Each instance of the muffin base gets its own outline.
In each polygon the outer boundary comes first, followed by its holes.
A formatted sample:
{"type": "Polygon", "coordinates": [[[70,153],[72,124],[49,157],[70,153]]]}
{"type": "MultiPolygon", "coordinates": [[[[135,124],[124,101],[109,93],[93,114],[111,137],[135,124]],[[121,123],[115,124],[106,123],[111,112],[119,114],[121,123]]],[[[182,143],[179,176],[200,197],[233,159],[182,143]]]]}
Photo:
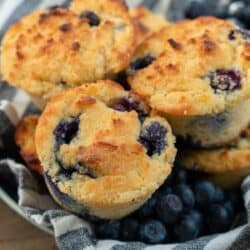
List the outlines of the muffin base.
{"type": "Polygon", "coordinates": [[[187,144],[194,147],[201,148],[207,148],[218,147],[230,144],[235,139],[240,135],[241,131],[245,129],[249,125],[250,119],[250,99],[222,112],[214,115],[200,116],[167,116],[168,121],[172,126],[174,133],[182,140],[187,144]]]}

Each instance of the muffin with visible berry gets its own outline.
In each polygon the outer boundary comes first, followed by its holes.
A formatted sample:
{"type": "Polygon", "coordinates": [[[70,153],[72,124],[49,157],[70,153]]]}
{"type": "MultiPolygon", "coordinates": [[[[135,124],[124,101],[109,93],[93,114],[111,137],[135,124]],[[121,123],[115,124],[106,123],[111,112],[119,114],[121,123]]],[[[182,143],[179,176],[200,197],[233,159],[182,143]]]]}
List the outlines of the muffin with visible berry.
{"type": "Polygon", "coordinates": [[[159,31],[164,27],[168,25],[169,25],[169,23],[165,18],[164,16],[157,14],[152,13],[150,10],[145,7],[141,6],[132,9],[130,9],[130,14],[134,21],[136,29],[136,35],[137,43],[139,44],[141,43],[147,38],[155,32],[159,31]]]}
{"type": "Polygon", "coordinates": [[[35,145],[35,132],[39,117],[35,115],[30,115],[25,117],[25,118],[21,120],[17,127],[15,135],[15,141],[17,145],[18,145],[20,149],[20,153],[27,165],[30,169],[37,172],[41,175],[43,173],[43,169],[38,158],[35,145]]]}
{"type": "Polygon", "coordinates": [[[167,117],[175,133],[186,142],[195,146],[204,147],[212,147],[227,144],[239,136],[240,132],[248,126],[250,119],[250,76],[248,72],[250,64],[250,32],[240,29],[231,22],[217,19],[212,17],[203,17],[195,20],[186,20],[170,25],[152,36],[139,46],[135,56],[127,72],[129,76],[128,80],[133,90],[145,98],[153,109],[167,117]]]}
{"type": "Polygon", "coordinates": [[[210,150],[187,150],[180,153],[179,163],[186,168],[204,172],[210,175],[210,179],[219,185],[225,188],[230,188],[239,187],[243,179],[250,174],[250,162],[249,164],[250,156],[250,127],[242,132],[241,136],[235,141],[234,145],[227,147],[210,150]]]}
{"type": "Polygon", "coordinates": [[[6,32],[2,42],[1,57],[1,72],[5,80],[15,86],[23,89],[32,95],[35,99],[37,104],[42,108],[49,98],[68,88],[75,87],[88,82],[94,82],[101,79],[108,79],[113,77],[118,73],[127,67],[134,52],[135,44],[135,28],[126,5],[117,0],[101,0],[95,1],[81,0],[83,7],[81,13],[69,9],[63,8],[40,9],[23,18],[6,32]]]}
{"type": "Polygon", "coordinates": [[[139,97],[126,91],[119,85],[110,81],[98,81],[97,83],[87,84],[64,92],[50,101],[40,119],[36,132],[36,146],[40,160],[45,172],[45,180],[55,200],[63,207],[71,211],[82,214],[87,214],[106,219],[115,219],[123,217],[140,207],[162,184],[166,178],[170,174],[176,151],[174,145],[175,140],[170,127],[166,120],[158,116],[149,115],[147,107],[139,97]]]}

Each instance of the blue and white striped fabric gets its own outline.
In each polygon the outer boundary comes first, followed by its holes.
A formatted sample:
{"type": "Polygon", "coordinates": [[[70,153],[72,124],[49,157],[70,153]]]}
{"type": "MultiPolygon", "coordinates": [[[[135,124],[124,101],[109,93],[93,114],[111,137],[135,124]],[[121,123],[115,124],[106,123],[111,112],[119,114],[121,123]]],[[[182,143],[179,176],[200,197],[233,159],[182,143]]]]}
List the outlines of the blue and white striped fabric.
{"type": "MultiPolygon", "coordinates": [[[[142,243],[128,243],[109,240],[98,240],[94,237],[91,225],[82,219],[59,208],[53,201],[47,193],[42,190],[38,182],[28,170],[23,165],[17,164],[14,160],[6,159],[0,161],[0,176],[7,170],[12,172],[16,177],[18,184],[19,205],[22,207],[24,214],[38,224],[53,230],[58,245],[61,250],[89,250],[94,249],[107,250],[111,249],[116,250],[159,250],[164,249],[185,250],[245,250],[250,249],[250,223],[224,234],[208,236],[187,243],[166,245],[149,246],[142,243]]],[[[25,114],[33,111],[33,107],[28,96],[23,92],[0,82],[0,152],[2,147],[11,147],[13,143],[11,139],[14,132],[15,126],[20,118],[25,114]]],[[[36,8],[54,5],[66,4],[70,1],[60,0],[0,0],[0,37],[8,26],[17,20],[22,16],[36,8]]],[[[158,0],[127,0],[129,6],[140,4],[144,4],[157,12],[166,13],[170,16],[174,16],[175,12],[184,5],[185,0],[158,0]]],[[[250,219],[250,177],[247,177],[242,186],[247,214],[250,219]]]]}

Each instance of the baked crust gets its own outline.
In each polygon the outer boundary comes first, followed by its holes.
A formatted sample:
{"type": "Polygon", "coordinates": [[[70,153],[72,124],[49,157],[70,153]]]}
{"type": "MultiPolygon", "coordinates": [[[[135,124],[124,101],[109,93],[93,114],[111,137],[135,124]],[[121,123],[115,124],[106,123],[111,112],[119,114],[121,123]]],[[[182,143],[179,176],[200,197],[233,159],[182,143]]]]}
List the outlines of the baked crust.
{"type": "Polygon", "coordinates": [[[201,115],[218,113],[241,102],[250,97],[250,78],[248,70],[250,63],[250,39],[249,32],[240,30],[231,22],[217,19],[213,17],[203,17],[193,20],[186,20],[168,26],[152,36],[139,46],[133,61],[142,58],[146,55],[150,55],[156,59],[148,66],[142,69],[138,70],[129,69],[129,82],[133,90],[147,99],[152,108],[164,113],[177,116],[190,115],[201,115]],[[218,70],[234,70],[241,75],[241,88],[233,91],[216,91],[211,87],[210,78],[211,74],[218,70]]]}
{"type": "MultiPolygon", "coordinates": [[[[118,101],[124,98],[129,98],[129,93],[123,90],[121,86],[111,81],[100,81],[95,84],[84,85],[67,91],[52,99],[46,108],[39,121],[36,133],[36,144],[39,157],[47,175],[51,177],[53,182],[57,185],[61,192],[68,195],[78,203],[88,208],[90,213],[102,218],[120,218],[133,211],[146,201],[163,182],[170,173],[176,151],[174,145],[175,140],[170,127],[166,120],[157,116],[149,116],[141,123],[135,111],[125,112],[120,112],[110,107],[118,101]],[[149,156],[146,149],[139,141],[140,132],[155,122],[159,124],[167,130],[165,140],[167,144],[160,153],[149,156]],[[70,117],[79,117],[79,126],[77,136],[68,144],[63,144],[56,151],[55,130],[59,123],[70,117]],[[80,166],[71,173],[70,179],[58,177],[62,166],[66,170],[72,170],[72,166],[80,166]]],[[[139,96],[133,96],[134,100],[140,101],[139,96]]]]}
{"type": "Polygon", "coordinates": [[[93,26],[87,18],[83,17],[78,13],[72,10],[64,8],[56,8],[49,10],[40,9],[23,18],[6,32],[2,42],[1,57],[1,69],[4,79],[10,83],[25,90],[33,95],[42,97],[47,99],[65,89],[101,79],[110,78],[127,67],[134,51],[135,46],[135,30],[133,22],[129,15],[127,7],[118,0],[105,0],[92,1],[82,0],[83,10],[93,11],[97,15],[100,20],[99,25],[93,26]]]}

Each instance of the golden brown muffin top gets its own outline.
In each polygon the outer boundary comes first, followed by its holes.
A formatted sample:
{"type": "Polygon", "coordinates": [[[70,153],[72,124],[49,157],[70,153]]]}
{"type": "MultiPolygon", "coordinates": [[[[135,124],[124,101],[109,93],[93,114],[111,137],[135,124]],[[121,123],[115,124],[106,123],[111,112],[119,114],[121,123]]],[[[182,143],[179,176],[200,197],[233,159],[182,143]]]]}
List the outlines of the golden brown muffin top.
{"type": "Polygon", "coordinates": [[[66,91],[51,100],[40,118],[36,133],[36,144],[39,158],[46,172],[58,186],[61,192],[65,193],[80,203],[90,207],[94,205],[106,207],[112,205],[130,205],[135,202],[142,201],[150,197],[155,190],[162,184],[171,171],[171,166],[175,157],[174,137],[166,120],[157,116],[152,117],[145,114],[146,108],[137,96],[131,95],[114,82],[108,81],[100,81],[95,84],[86,85],[66,91]],[[153,135],[151,141],[149,134],[153,135]]]}
{"type": "Polygon", "coordinates": [[[136,30],[136,39],[138,44],[142,43],[143,41],[155,32],[159,31],[160,30],[164,27],[168,25],[169,25],[169,23],[165,18],[164,16],[157,14],[153,13],[148,9],[147,8],[142,6],[138,6],[138,7],[130,9],[130,15],[133,19],[135,24],[136,30]]]}
{"type": "Polygon", "coordinates": [[[80,13],[64,8],[42,9],[38,10],[23,18],[9,29],[6,33],[3,39],[1,53],[1,69],[5,80],[14,85],[21,88],[34,95],[41,96],[46,99],[56,94],[65,89],[79,85],[88,82],[93,82],[97,80],[111,77],[128,66],[129,62],[134,51],[135,36],[134,25],[129,15],[127,7],[118,0],[108,0],[88,1],[82,0],[83,8],[80,13]]]}
{"type": "Polygon", "coordinates": [[[30,115],[28,116],[27,116],[22,119],[17,127],[15,135],[15,140],[20,149],[20,153],[22,157],[27,164],[27,166],[31,168],[33,170],[41,174],[42,174],[43,170],[37,155],[35,144],[35,132],[39,117],[36,115],[30,115]]]}
{"type": "Polygon", "coordinates": [[[151,107],[166,114],[177,115],[201,115],[217,113],[242,101],[250,97],[250,78],[249,74],[250,58],[250,35],[249,31],[239,29],[231,22],[210,17],[203,17],[193,20],[186,20],[168,26],[152,36],[143,43],[138,49],[128,72],[130,74],[129,81],[133,90],[147,99],[151,107]]]}

